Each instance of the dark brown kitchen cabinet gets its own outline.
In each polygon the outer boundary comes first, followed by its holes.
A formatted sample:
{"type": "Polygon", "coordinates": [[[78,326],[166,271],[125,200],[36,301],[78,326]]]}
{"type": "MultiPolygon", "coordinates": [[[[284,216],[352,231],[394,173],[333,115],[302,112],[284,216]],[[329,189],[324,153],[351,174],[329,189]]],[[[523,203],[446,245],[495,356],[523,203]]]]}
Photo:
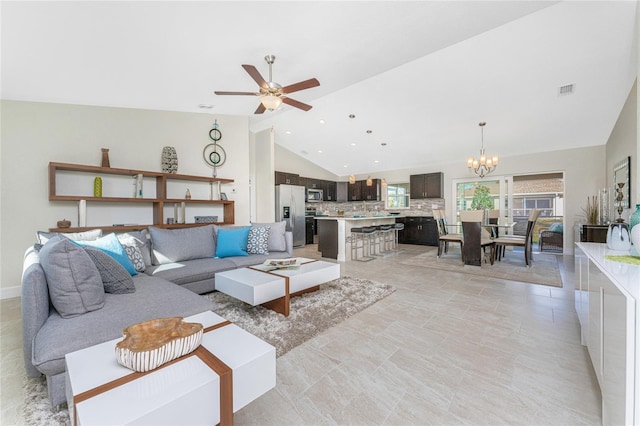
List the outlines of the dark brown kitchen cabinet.
{"type": "Polygon", "coordinates": [[[348,201],[362,201],[362,181],[357,181],[354,183],[349,183],[348,186],[348,201]]]}
{"type": "Polygon", "coordinates": [[[410,197],[413,199],[436,198],[443,198],[443,175],[441,171],[436,173],[432,173],[415,175],[410,175],[410,197]]]}
{"type": "Polygon", "coordinates": [[[366,180],[361,182],[363,198],[362,199],[366,201],[378,201],[380,198],[379,190],[380,188],[380,179],[372,179],[372,185],[370,186],[366,185],[366,180]]]}
{"type": "Polygon", "coordinates": [[[306,187],[309,189],[323,189],[324,181],[317,179],[310,178],[306,178],[306,187]]]}
{"type": "Polygon", "coordinates": [[[291,173],[280,172],[276,171],[275,174],[275,185],[285,184],[290,185],[298,185],[299,183],[299,175],[291,173]]]}
{"type": "Polygon", "coordinates": [[[398,242],[402,244],[413,244],[420,245],[437,246],[438,242],[437,229],[436,223],[433,217],[429,216],[423,216],[419,217],[411,217],[397,218],[396,223],[403,223],[405,226],[403,230],[399,231],[398,236],[398,242]]]}
{"type": "Polygon", "coordinates": [[[324,201],[337,201],[337,183],[332,181],[325,181],[324,196],[324,201]]]}

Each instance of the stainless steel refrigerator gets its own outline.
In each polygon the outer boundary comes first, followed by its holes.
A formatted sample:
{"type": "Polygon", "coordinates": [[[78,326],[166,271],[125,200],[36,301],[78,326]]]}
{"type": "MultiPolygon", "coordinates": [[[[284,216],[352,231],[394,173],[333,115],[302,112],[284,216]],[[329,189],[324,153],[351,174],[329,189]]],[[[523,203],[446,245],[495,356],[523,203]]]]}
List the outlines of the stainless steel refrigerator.
{"type": "Polygon", "coordinates": [[[275,215],[277,221],[286,221],[286,231],[292,231],[293,237],[293,247],[305,246],[305,187],[292,185],[281,185],[276,186],[275,206],[276,210],[275,215]]]}

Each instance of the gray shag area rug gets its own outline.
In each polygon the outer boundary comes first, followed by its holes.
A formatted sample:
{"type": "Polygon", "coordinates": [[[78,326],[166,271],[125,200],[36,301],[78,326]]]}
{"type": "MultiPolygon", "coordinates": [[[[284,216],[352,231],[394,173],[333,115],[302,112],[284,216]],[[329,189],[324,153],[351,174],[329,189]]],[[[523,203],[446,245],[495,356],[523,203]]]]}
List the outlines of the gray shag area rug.
{"type": "MultiPolygon", "coordinates": [[[[393,286],[358,278],[343,277],[320,286],[320,290],[292,298],[289,318],[260,306],[254,307],[219,292],[215,292],[204,295],[217,305],[214,312],[273,345],[278,357],[340,322],[372,305],[395,291],[393,286]]],[[[25,376],[24,393],[25,397],[24,425],[70,425],[69,412],[64,406],[57,411],[52,411],[47,395],[45,378],[31,379],[25,376]]]]}
{"type": "Polygon", "coordinates": [[[563,285],[556,255],[539,253],[534,253],[530,268],[526,266],[523,252],[513,251],[508,251],[501,261],[495,261],[493,265],[484,262],[481,267],[464,265],[462,261],[459,246],[451,245],[447,254],[443,254],[439,259],[437,255],[437,248],[433,248],[418,255],[404,260],[401,264],[449,271],[481,276],[559,287],[563,285]]]}

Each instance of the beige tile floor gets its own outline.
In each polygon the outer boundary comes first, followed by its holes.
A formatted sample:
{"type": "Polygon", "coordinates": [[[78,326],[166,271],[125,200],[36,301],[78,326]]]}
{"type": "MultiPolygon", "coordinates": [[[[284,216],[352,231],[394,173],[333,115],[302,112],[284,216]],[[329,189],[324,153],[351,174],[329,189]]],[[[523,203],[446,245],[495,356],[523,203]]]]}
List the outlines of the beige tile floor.
{"type": "MultiPolygon", "coordinates": [[[[288,425],[318,424],[453,425],[462,424],[557,425],[602,424],[599,391],[586,349],[579,343],[579,326],[574,307],[571,257],[562,258],[563,289],[401,265],[398,260],[421,253],[425,248],[418,246],[402,246],[403,252],[365,263],[353,262],[342,264],[342,275],[356,276],[393,284],[397,289],[395,293],[277,359],[277,387],[236,414],[235,424],[288,425]]],[[[0,301],[1,334],[1,425],[22,424],[22,363],[19,298],[0,301]]],[[[297,256],[318,257],[314,245],[295,250],[297,256]]]]}

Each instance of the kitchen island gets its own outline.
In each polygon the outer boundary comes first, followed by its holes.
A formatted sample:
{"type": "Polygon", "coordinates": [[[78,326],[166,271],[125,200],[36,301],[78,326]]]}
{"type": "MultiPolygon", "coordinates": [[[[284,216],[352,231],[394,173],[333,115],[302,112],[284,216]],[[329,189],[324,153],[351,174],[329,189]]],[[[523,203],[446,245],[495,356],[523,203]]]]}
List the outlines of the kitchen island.
{"type": "Polygon", "coordinates": [[[351,246],[347,241],[351,234],[351,228],[356,227],[387,225],[391,225],[395,224],[398,215],[375,215],[359,216],[356,215],[352,216],[316,216],[317,222],[318,249],[323,257],[335,259],[339,261],[346,261],[351,260],[351,246]]]}

